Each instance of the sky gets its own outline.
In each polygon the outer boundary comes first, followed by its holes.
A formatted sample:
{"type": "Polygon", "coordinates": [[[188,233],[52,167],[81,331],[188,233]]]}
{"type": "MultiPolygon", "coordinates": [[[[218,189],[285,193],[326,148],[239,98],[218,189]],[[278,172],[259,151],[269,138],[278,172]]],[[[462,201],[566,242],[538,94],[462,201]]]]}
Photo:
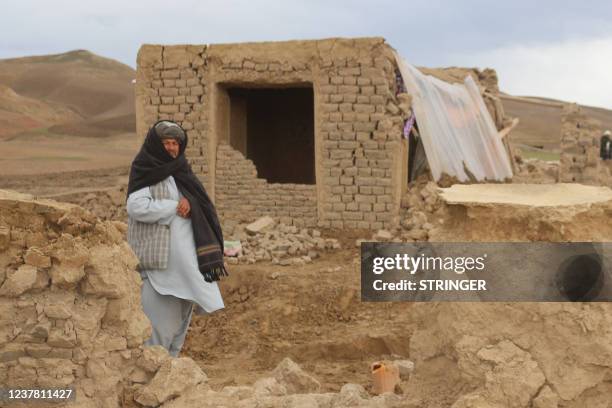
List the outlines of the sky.
{"type": "Polygon", "coordinates": [[[2,15],[7,16],[0,27],[0,58],[60,53],[76,49],[86,49],[100,55],[115,59],[134,67],[138,49],[142,43],[171,44],[193,43],[198,44],[321,38],[381,36],[413,65],[433,67],[460,66],[497,69],[501,90],[514,95],[541,96],[612,109],[612,1],[521,0],[500,2],[475,0],[368,0],[341,1],[325,0],[227,0],[223,1],[193,0],[111,0],[99,1],[77,0],[2,0],[2,15]]]}

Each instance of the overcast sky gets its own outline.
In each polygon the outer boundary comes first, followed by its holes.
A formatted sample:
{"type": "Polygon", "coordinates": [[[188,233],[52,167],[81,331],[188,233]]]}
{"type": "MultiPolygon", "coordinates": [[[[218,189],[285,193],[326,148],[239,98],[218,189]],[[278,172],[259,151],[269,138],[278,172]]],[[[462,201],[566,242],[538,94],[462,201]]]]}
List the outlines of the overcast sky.
{"type": "Polygon", "coordinates": [[[98,1],[76,0],[4,0],[2,6],[3,21],[0,27],[0,58],[64,52],[75,49],[86,49],[100,55],[116,59],[134,67],[138,47],[144,43],[176,44],[181,43],[209,43],[363,36],[382,36],[412,64],[426,66],[460,66],[491,67],[497,70],[502,90],[511,94],[544,96],[612,109],[612,1],[519,0],[502,2],[473,0],[465,1],[439,0],[360,0],[352,1],[312,0],[308,1],[274,0],[201,1],[195,0],[112,0],[98,1]]]}

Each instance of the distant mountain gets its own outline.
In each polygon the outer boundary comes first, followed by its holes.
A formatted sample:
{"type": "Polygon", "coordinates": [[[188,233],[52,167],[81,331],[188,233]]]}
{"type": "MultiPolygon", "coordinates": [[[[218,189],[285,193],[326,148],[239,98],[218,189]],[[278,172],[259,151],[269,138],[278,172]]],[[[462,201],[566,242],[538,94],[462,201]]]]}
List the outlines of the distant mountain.
{"type": "Polygon", "coordinates": [[[44,129],[47,133],[65,134],[77,136],[102,137],[120,133],[135,132],[134,93],[132,81],[135,77],[135,69],[111,59],[105,58],[84,50],[77,50],[61,54],[5,59],[0,60],[0,137],[17,136],[25,132],[44,129]]]}

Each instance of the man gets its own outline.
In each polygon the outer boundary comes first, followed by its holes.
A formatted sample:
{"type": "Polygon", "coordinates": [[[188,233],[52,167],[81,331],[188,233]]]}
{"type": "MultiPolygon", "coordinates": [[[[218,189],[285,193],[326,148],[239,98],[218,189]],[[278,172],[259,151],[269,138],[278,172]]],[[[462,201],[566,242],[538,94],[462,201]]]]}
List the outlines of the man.
{"type": "Polygon", "coordinates": [[[600,142],[600,155],[601,159],[606,160],[612,159],[612,143],[611,134],[609,130],[606,130],[602,136],[600,142]]]}
{"type": "Polygon", "coordinates": [[[223,236],[215,209],[202,184],[193,173],[184,155],[188,137],[179,125],[170,121],[159,121],[151,127],[139,152],[132,163],[129,179],[127,204],[128,220],[128,241],[140,261],[139,268],[143,283],[141,291],[143,310],[152,323],[152,335],[146,345],[163,345],[173,357],[178,355],[183,345],[192,314],[194,302],[197,307],[196,313],[211,312],[225,307],[216,281],[227,274],[223,261],[223,236]]]}

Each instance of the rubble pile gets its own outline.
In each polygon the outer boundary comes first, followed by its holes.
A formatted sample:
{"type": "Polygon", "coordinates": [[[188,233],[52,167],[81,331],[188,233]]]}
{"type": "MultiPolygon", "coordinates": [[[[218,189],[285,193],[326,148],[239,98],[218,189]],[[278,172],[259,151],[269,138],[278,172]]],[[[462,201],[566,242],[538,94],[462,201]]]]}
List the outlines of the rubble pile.
{"type": "Polygon", "coordinates": [[[513,183],[526,183],[549,184],[558,182],[559,170],[559,162],[553,161],[547,161],[536,159],[525,159],[521,158],[516,162],[517,166],[516,171],[512,180],[513,183]]]}
{"type": "MultiPolygon", "coordinates": [[[[345,384],[338,393],[321,392],[321,385],[318,380],[302,370],[300,366],[287,357],[278,364],[269,377],[265,377],[248,386],[226,386],[218,391],[212,390],[206,382],[206,375],[200,372],[196,377],[201,381],[193,386],[195,380],[188,376],[192,371],[186,374],[177,372],[175,376],[164,375],[160,381],[156,381],[158,373],[150,384],[167,382],[168,388],[155,387],[155,391],[149,392],[146,387],[137,397],[137,401],[147,407],[160,406],[164,408],[199,408],[234,407],[239,408],[262,407],[276,408],[285,407],[325,407],[329,408],[370,407],[406,407],[407,396],[388,393],[377,396],[370,395],[363,386],[356,384],[345,384]],[[183,378],[191,380],[191,386],[175,399],[176,389],[181,387],[181,382],[175,380],[183,378]]],[[[167,360],[159,371],[169,372],[167,360]]],[[[186,360],[190,359],[175,359],[169,361],[186,360]]]]}
{"type": "Polygon", "coordinates": [[[339,249],[340,245],[337,239],[322,237],[320,231],[316,229],[303,228],[277,223],[273,218],[265,216],[247,225],[224,226],[224,233],[231,239],[241,240],[242,252],[236,257],[225,257],[227,263],[254,263],[260,261],[268,261],[285,266],[292,265],[303,265],[310,262],[319,256],[321,252],[339,249]]]}
{"type": "MultiPolygon", "coordinates": [[[[272,371],[270,377],[260,379],[251,386],[228,386],[214,392],[207,383],[207,376],[191,358],[173,358],[160,346],[142,347],[144,340],[150,336],[150,325],[141,308],[140,291],[141,280],[136,270],[137,259],[123,239],[125,223],[101,220],[78,206],[49,200],[36,200],[27,195],[0,190],[0,382],[5,387],[27,389],[72,387],[77,399],[53,406],[106,407],[212,407],[225,406],[248,407],[265,405],[270,407],[301,406],[347,407],[352,406],[397,406],[402,397],[392,394],[373,397],[360,385],[346,384],[339,393],[322,393],[319,381],[305,372],[291,360],[285,359],[272,371]]],[[[317,240],[309,230],[308,235],[316,243],[328,245],[327,241],[317,240]]]]}
{"type": "Polygon", "coordinates": [[[402,209],[402,217],[400,222],[401,226],[400,234],[402,241],[412,242],[413,241],[426,241],[429,239],[430,231],[434,229],[437,217],[442,204],[439,197],[439,187],[434,181],[422,181],[412,184],[404,196],[401,203],[402,209]]]}
{"type": "Polygon", "coordinates": [[[117,406],[151,376],[138,367],[137,361],[142,358],[141,344],[150,334],[150,325],[141,308],[140,293],[140,278],[136,270],[137,260],[124,239],[124,224],[99,220],[94,215],[75,205],[47,200],[35,200],[26,195],[0,190],[0,383],[7,387],[28,388],[51,388],[72,386],[76,389],[76,402],[79,407],[117,406]]]}
{"type": "Polygon", "coordinates": [[[85,193],[73,193],[54,197],[54,199],[79,205],[103,220],[110,220],[127,222],[126,200],[127,194],[127,186],[126,185],[85,193]]]}

